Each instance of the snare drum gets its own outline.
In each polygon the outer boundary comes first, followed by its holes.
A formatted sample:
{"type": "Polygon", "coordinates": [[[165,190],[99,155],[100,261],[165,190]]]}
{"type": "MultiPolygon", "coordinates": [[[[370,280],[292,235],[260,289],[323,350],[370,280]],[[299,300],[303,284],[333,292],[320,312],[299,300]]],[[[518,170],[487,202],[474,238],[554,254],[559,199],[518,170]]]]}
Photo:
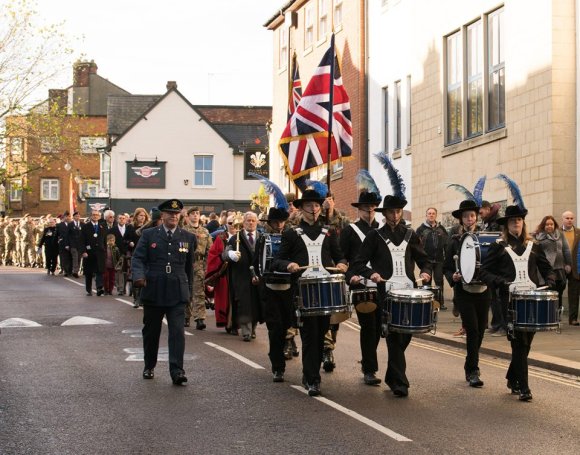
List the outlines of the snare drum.
{"type": "Polygon", "coordinates": [[[489,253],[490,248],[492,244],[497,242],[501,235],[501,232],[477,232],[478,241],[480,246],[480,260],[482,264],[489,253]]]}
{"type": "Polygon", "coordinates": [[[298,309],[301,317],[329,315],[335,313],[348,313],[350,308],[346,300],[346,293],[345,276],[342,274],[331,275],[313,278],[299,278],[298,282],[299,290],[299,294],[298,309]]]}
{"type": "Polygon", "coordinates": [[[442,289],[438,286],[434,285],[424,285],[419,287],[419,289],[429,291],[433,293],[433,302],[435,306],[440,307],[442,299],[441,290],[442,289]]]}
{"type": "Polygon", "coordinates": [[[265,234],[265,239],[264,246],[261,259],[259,264],[260,268],[260,272],[263,276],[264,273],[270,272],[271,265],[274,259],[278,253],[281,245],[281,239],[282,235],[273,233],[271,234],[265,234]]]}
{"type": "Polygon", "coordinates": [[[377,288],[366,287],[362,289],[353,289],[349,291],[349,303],[354,306],[357,312],[364,313],[369,313],[375,311],[377,307],[377,303],[378,299],[377,294],[377,288]]]}
{"type": "Polygon", "coordinates": [[[388,330],[395,332],[411,334],[418,333],[425,333],[434,328],[433,315],[433,293],[429,291],[420,289],[401,289],[399,290],[390,290],[387,295],[387,304],[386,308],[387,316],[388,330]]]}
{"type": "Polygon", "coordinates": [[[511,296],[511,308],[513,319],[514,330],[528,332],[532,332],[558,330],[559,326],[558,293],[556,291],[540,290],[532,290],[530,291],[515,291],[511,296]]]}

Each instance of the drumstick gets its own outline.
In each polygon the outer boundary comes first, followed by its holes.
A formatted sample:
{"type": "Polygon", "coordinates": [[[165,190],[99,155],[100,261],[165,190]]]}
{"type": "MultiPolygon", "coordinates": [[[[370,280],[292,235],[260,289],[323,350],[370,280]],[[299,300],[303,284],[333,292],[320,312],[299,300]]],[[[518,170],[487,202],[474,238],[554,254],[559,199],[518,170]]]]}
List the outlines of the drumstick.
{"type": "Polygon", "coordinates": [[[535,290],[545,290],[549,289],[549,286],[542,286],[540,287],[539,287],[535,290]]]}
{"type": "Polygon", "coordinates": [[[334,271],[340,271],[340,269],[336,267],[325,267],[321,265],[308,265],[304,266],[300,266],[298,269],[299,271],[301,270],[305,270],[312,267],[321,267],[327,269],[325,270],[334,271]]]}
{"type": "Polygon", "coordinates": [[[458,260],[459,259],[458,255],[454,255],[453,258],[455,263],[456,269],[456,273],[459,273],[459,269],[458,260]]]}
{"type": "Polygon", "coordinates": [[[423,281],[422,278],[418,278],[417,280],[416,278],[416,283],[418,287],[422,286],[423,285],[423,281]]]}

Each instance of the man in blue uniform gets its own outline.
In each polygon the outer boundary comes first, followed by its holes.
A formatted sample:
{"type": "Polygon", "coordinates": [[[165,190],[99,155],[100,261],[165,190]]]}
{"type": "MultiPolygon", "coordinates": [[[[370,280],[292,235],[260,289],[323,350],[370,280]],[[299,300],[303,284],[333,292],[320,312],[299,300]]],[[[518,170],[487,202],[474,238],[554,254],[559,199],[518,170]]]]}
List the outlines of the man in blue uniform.
{"type": "Polygon", "coordinates": [[[166,317],[168,328],[169,371],[174,385],[180,385],[188,381],[182,366],[185,347],[184,325],[185,319],[184,313],[186,304],[189,302],[193,283],[193,257],[196,247],[196,236],[178,227],[179,215],[183,207],[183,203],[175,198],[162,203],[158,208],[161,212],[162,224],[156,227],[144,230],[132,258],[133,286],[142,288],[140,298],[144,310],[143,323],[144,369],[142,378],[153,379],[156,364],[163,317],[166,317]]]}

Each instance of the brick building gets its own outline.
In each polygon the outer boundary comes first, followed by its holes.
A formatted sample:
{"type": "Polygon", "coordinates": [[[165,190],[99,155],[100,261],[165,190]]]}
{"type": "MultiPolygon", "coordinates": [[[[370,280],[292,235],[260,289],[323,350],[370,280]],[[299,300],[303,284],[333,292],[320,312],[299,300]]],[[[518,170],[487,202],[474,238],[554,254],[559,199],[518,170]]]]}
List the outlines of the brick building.
{"type": "Polygon", "coordinates": [[[97,65],[93,62],[76,62],[73,67],[73,84],[65,89],[50,89],[48,99],[36,106],[25,116],[7,117],[7,173],[14,175],[19,168],[22,174],[7,182],[7,209],[10,216],[18,217],[26,213],[37,216],[49,213],[56,215],[76,206],[83,216],[85,212],[84,198],[98,194],[101,190],[100,171],[102,158],[97,149],[106,146],[107,120],[107,96],[114,94],[129,94],[97,74],[97,65]]]}
{"type": "MultiPolygon", "coordinates": [[[[343,82],[350,99],[353,135],[353,159],[333,168],[331,188],[337,202],[337,207],[354,217],[357,213],[349,204],[359,198],[354,179],[360,168],[368,168],[367,139],[365,44],[365,2],[361,0],[295,0],[286,2],[264,25],[273,32],[274,47],[273,68],[273,117],[270,147],[271,153],[270,172],[273,180],[280,184],[284,190],[295,190],[288,182],[278,150],[278,142],[287,122],[290,63],[293,54],[296,53],[303,91],[312,76],[323,55],[329,47],[332,29],[335,33],[335,44],[339,58],[343,82]]],[[[326,174],[326,167],[312,174],[312,178],[323,178],[326,174]]]]}

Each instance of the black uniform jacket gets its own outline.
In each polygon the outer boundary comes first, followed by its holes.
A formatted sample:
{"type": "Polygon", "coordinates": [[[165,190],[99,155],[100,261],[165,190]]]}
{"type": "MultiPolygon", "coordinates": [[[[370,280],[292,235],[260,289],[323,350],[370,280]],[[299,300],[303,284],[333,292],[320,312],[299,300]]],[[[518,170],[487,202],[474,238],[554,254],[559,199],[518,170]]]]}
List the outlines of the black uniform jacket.
{"type": "MultiPolygon", "coordinates": [[[[340,238],[340,246],[348,262],[351,266],[362,245],[362,241],[359,236],[352,227],[352,225],[348,225],[341,233],[340,238]]],[[[380,226],[375,219],[370,226],[366,221],[358,219],[355,224],[365,236],[371,231],[376,229],[380,226]]],[[[346,282],[349,283],[351,279],[355,274],[350,267],[346,275],[346,282]]]]}
{"type": "MultiPolygon", "coordinates": [[[[300,267],[309,265],[309,258],[306,245],[294,228],[284,231],[278,256],[274,261],[273,270],[280,272],[288,272],[287,267],[291,262],[297,263],[300,267]]],[[[321,259],[323,267],[333,267],[339,263],[348,264],[340,248],[337,236],[334,230],[330,229],[327,233],[322,243],[321,259]]],[[[304,221],[301,221],[298,227],[302,229],[311,240],[315,240],[320,234],[324,226],[320,220],[311,225],[304,221]]],[[[293,280],[296,280],[304,271],[292,275],[293,280]]]]}
{"type": "Polygon", "coordinates": [[[81,250],[83,242],[82,235],[82,230],[83,222],[79,221],[77,227],[74,220],[68,223],[67,247],[68,246],[73,249],[81,250]]]}
{"type": "Polygon", "coordinates": [[[43,229],[43,234],[39,243],[38,246],[40,248],[44,246],[46,250],[57,253],[58,249],[58,239],[57,230],[56,226],[50,227],[48,226],[43,229]]]}
{"type": "Polygon", "coordinates": [[[91,221],[84,224],[81,229],[82,239],[82,244],[80,250],[81,254],[87,253],[88,257],[85,260],[83,268],[85,272],[92,273],[103,273],[105,269],[106,249],[106,239],[107,231],[106,224],[102,219],[97,222],[98,228],[96,229],[91,221]]]}
{"type": "MultiPolygon", "coordinates": [[[[389,248],[384,240],[388,240],[395,245],[400,245],[404,238],[409,228],[400,223],[393,229],[386,224],[379,229],[370,231],[364,241],[355,260],[351,266],[352,272],[369,279],[372,274],[376,272],[383,278],[388,280],[393,275],[392,258],[389,248]],[[366,267],[370,260],[371,268],[366,267]]],[[[417,235],[412,231],[405,254],[405,268],[407,277],[414,283],[415,281],[414,271],[415,263],[419,266],[421,273],[425,273],[432,274],[432,266],[426,253],[421,244],[417,235]]],[[[384,290],[384,283],[379,283],[378,288],[384,290]]]]}
{"type": "Polygon", "coordinates": [[[140,297],[144,304],[158,306],[172,306],[189,301],[193,282],[193,256],[197,243],[196,236],[178,227],[173,234],[171,241],[168,240],[165,228],[161,226],[147,229],[143,231],[132,258],[132,271],[133,281],[146,278],[146,286],[142,289],[140,297]]]}
{"type": "MultiPolygon", "coordinates": [[[[525,251],[526,246],[521,237],[517,238],[509,233],[507,241],[503,240],[492,244],[486,257],[482,265],[481,272],[482,280],[488,284],[498,286],[503,294],[508,291],[509,283],[513,282],[516,276],[515,267],[511,258],[504,248],[509,244],[517,255],[521,255],[525,251]]],[[[556,276],[540,245],[534,242],[528,263],[528,274],[531,281],[538,285],[539,283],[538,270],[544,278],[548,286],[552,287],[555,283],[556,276]]]]}

